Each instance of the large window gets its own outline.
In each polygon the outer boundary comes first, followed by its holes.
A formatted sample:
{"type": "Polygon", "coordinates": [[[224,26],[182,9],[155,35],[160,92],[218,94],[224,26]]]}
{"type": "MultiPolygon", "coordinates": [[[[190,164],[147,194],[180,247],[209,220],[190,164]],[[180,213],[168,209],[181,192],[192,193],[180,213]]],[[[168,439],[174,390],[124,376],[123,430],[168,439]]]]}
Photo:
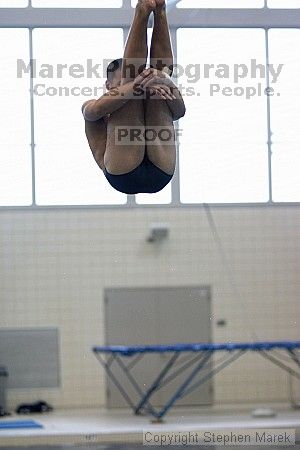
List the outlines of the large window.
{"type": "Polygon", "coordinates": [[[31,140],[30,125],[30,98],[28,94],[30,86],[30,81],[28,73],[22,78],[18,77],[16,61],[19,59],[29,61],[29,47],[28,30],[24,29],[0,29],[0,39],[2,43],[0,54],[1,63],[0,66],[0,86],[1,108],[0,159],[0,205],[6,206],[15,205],[30,205],[32,201],[31,164],[31,149],[30,144],[31,140]]]}
{"type": "Polygon", "coordinates": [[[254,66],[265,65],[265,38],[263,30],[227,29],[180,29],[177,34],[178,50],[178,60],[185,74],[178,79],[187,93],[184,97],[187,108],[186,116],[180,122],[181,137],[179,157],[180,161],[181,201],[185,203],[214,202],[220,203],[249,202],[264,202],[268,200],[268,159],[267,136],[267,107],[266,96],[262,94],[266,86],[266,79],[254,73],[254,66]]]}
{"type": "Polygon", "coordinates": [[[171,184],[169,183],[163,190],[155,194],[140,194],[136,195],[136,202],[139,204],[149,205],[158,204],[167,204],[171,203],[172,198],[171,193],[171,184]]]}
{"type": "Polygon", "coordinates": [[[28,5],[28,0],[0,0],[0,7],[7,8],[27,7],[28,5]]]}
{"type": "Polygon", "coordinates": [[[286,30],[276,29],[269,32],[270,61],[275,67],[280,64],[284,65],[276,86],[276,95],[271,97],[271,121],[272,139],[273,143],[272,148],[272,163],[273,201],[291,202],[300,200],[300,129],[299,125],[300,113],[300,93],[298,88],[300,76],[300,61],[298,52],[294,50],[300,47],[300,30],[286,30]]]}
{"type": "Polygon", "coordinates": [[[177,3],[177,8],[262,8],[264,5],[264,0],[182,0],[177,3]]]}
{"type": "Polygon", "coordinates": [[[268,7],[271,8],[300,8],[300,0],[267,0],[268,7]]]}
{"type": "Polygon", "coordinates": [[[123,33],[121,29],[35,29],[33,33],[33,53],[37,66],[37,77],[34,81],[36,92],[34,98],[35,111],[36,171],[36,200],[38,205],[79,204],[118,204],[126,202],[126,196],[110,188],[101,171],[87,150],[87,143],[84,131],[84,123],[81,111],[81,105],[84,101],[101,96],[104,92],[105,73],[106,61],[120,56],[123,48],[123,33]],[[62,62],[65,66],[61,73],[56,72],[62,62]],[[53,69],[53,73],[47,71],[46,65],[53,69]],[[100,66],[93,70],[96,65],[100,66]]]}
{"type": "MultiPolygon", "coordinates": [[[[88,99],[100,97],[104,91],[107,62],[122,56],[124,45],[124,35],[129,29],[134,12],[130,5],[135,6],[137,0],[112,0],[108,3],[95,0],[0,0],[0,37],[3,45],[0,51],[0,92],[3,112],[0,127],[0,206],[115,205],[167,205],[208,203],[229,204],[300,203],[300,172],[299,140],[300,95],[297,87],[300,76],[300,59],[297,50],[300,45],[300,0],[184,0],[168,2],[171,13],[169,17],[175,58],[174,78],[181,90],[187,109],[186,115],[177,123],[178,159],[176,175],[168,186],[157,194],[140,194],[130,198],[111,187],[94,160],[85,136],[81,105],[88,99]],[[78,15],[72,8],[98,8],[78,15]],[[20,28],[20,20],[26,7],[25,21],[28,28],[20,28]],[[186,8],[193,8],[192,23],[187,15],[186,8]],[[67,8],[62,16],[52,9],[67,8]],[[222,8],[235,9],[225,13],[222,8]],[[99,8],[112,8],[105,12],[99,8]],[[111,23],[107,23],[107,17],[111,17],[111,23]]],[[[151,32],[149,28],[148,39],[150,45],[151,32]]]]}
{"type": "Polygon", "coordinates": [[[106,2],[96,0],[42,0],[32,0],[32,7],[39,7],[60,8],[60,7],[64,8],[68,7],[69,8],[118,8],[122,6],[122,0],[110,0],[106,2]]]}

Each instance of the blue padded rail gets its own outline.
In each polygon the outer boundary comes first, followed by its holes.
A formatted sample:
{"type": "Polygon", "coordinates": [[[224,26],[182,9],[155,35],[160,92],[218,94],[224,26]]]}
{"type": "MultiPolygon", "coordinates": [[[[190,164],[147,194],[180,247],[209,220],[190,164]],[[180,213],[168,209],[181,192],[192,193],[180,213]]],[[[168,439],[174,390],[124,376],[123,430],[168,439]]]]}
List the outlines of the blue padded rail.
{"type": "Polygon", "coordinates": [[[210,351],[208,352],[224,351],[245,350],[258,351],[278,349],[285,349],[289,350],[296,349],[300,349],[300,341],[269,341],[265,342],[251,342],[235,343],[231,342],[227,343],[196,343],[164,345],[129,346],[116,345],[112,346],[97,346],[93,347],[93,353],[110,353],[119,354],[123,356],[131,356],[140,353],[148,353],[179,352],[191,352],[210,351]]]}

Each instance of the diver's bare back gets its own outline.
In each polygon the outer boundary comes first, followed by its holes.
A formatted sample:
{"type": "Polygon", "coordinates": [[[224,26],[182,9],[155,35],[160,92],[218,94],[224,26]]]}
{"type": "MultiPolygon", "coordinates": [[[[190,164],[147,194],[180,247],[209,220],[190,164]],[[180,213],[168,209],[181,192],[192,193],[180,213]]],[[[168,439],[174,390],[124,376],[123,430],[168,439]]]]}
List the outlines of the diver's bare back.
{"type": "Polygon", "coordinates": [[[104,171],[104,155],[106,147],[107,135],[107,121],[108,121],[107,117],[103,117],[96,121],[89,121],[85,120],[85,131],[87,139],[95,160],[100,168],[104,171]]]}

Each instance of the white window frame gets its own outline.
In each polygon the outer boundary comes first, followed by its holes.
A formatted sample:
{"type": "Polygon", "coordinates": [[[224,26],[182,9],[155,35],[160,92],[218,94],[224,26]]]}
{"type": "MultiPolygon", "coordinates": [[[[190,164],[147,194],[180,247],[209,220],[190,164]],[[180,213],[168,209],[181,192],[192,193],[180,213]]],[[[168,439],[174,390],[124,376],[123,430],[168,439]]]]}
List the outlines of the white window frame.
{"type": "MultiPolygon", "coordinates": [[[[28,28],[30,53],[32,58],[32,29],[37,28],[86,28],[91,27],[102,28],[124,28],[124,42],[129,30],[133,15],[133,9],[131,5],[131,0],[123,0],[123,8],[33,8],[30,0],[27,8],[0,8],[0,28],[28,28]]],[[[300,29],[300,9],[268,9],[266,0],[264,8],[254,9],[201,9],[201,14],[195,14],[196,9],[185,9],[177,8],[174,2],[169,18],[170,29],[174,50],[174,58],[176,63],[177,57],[176,33],[178,28],[261,28],[265,30],[266,42],[266,63],[268,63],[268,30],[272,28],[293,29],[300,29]]],[[[194,207],[198,204],[184,204],[180,202],[180,173],[176,171],[172,183],[172,203],[165,205],[144,205],[135,203],[135,196],[128,195],[126,205],[60,205],[38,206],[35,202],[35,178],[34,149],[35,145],[34,132],[34,99],[32,93],[31,102],[31,134],[32,172],[33,202],[31,206],[4,206],[0,209],[24,209],[33,208],[37,209],[70,208],[124,208],[128,207],[149,208],[161,207],[165,208],[172,207],[194,207]]],[[[267,95],[268,109],[268,135],[269,201],[264,203],[214,203],[213,206],[267,206],[272,205],[281,206],[294,205],[299,206],[300,202],[272,202],[272,149],[270,121],[270,99],[267,95]]]]}

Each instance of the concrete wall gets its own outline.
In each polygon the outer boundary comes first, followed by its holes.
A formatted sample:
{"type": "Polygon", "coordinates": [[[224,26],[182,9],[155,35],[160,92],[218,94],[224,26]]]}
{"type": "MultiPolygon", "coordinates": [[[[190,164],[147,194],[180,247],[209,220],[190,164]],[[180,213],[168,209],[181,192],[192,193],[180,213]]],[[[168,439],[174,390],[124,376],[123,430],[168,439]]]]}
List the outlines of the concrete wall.
{"type": "MultiPolygon", "coordinates": [[[[241,296],[237,296],[228,280],[228,275],[210,231],[204,209],[196,207],[189,208],[79,209],[20,210],[1,211],[0,258],[0,327],[28,327],[59,326],[61,337],[62,386],[58,389],[40,390],[9,390],[9,406],[13,407],[22,401],[31,401],[43,398],[58,407],[99,406],[105,404],[104,374],[91,351],[93,345],[103,343],[104,335],[103,304],[103,291],[104,287],[141,286],[170,286],[211,284],[213,292],[212,307],[213,337],[215,341],[249,341],[256,335],[259,340],[299,339],[300,295],[300,226],[300,207],[229,207],[212,209],[232,269],[234,281],[241,296]],[[167,222],[170,226],[170,238],[160,245],[148,244],[145,239],[151,221],[167,222]],[[217,327],[216,322],[220,319],[226,319],[227,327],[217,327]]],[[[288,376],[258,355],[246,355],[215,378],[215,403],[238,401],[283,401],[288,399],[288,376]]]]}

